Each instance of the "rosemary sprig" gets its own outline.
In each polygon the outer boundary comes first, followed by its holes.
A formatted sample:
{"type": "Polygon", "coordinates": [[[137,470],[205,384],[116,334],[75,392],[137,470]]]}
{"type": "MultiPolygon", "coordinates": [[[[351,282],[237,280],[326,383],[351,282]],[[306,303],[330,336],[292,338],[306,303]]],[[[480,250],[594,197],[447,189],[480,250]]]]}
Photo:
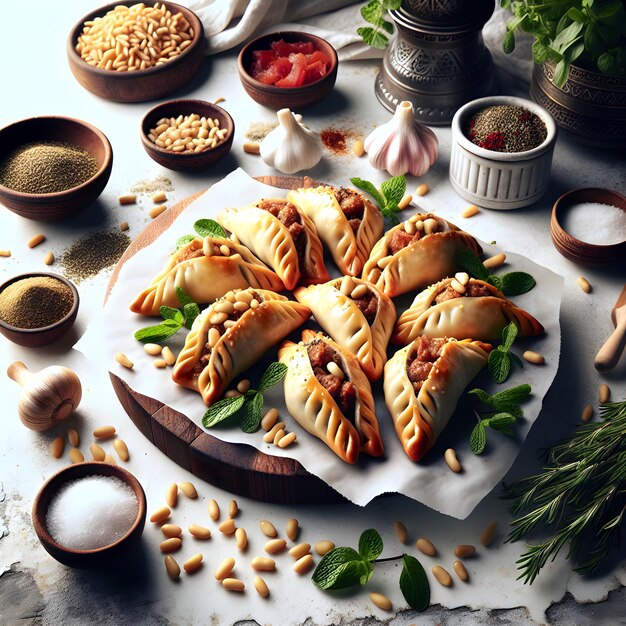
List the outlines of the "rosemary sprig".
{"type": "Polygon", "coordinates": [[[553,560],[563,547],[569,544],[567,556],[578,564],[573,570],[580,574],[586,574],[594,570],[605,557],[619,535],[620,527],[626,515],[626,401],[603,404],[600,410],[602,421],[582,425],[569,439],[552,447],[547,454],[548,464],[540,474],[528,477],[506,488],[506,497],[515,500],[510,509],[513,515],[519,516],[511,522],[512,530],[507,540],[513,542],[524,538],[541,523],[550,528],[552,535],[541,544],[530,546],[517,562],[521,580],[531,585],[548,560],[553,560]]]}

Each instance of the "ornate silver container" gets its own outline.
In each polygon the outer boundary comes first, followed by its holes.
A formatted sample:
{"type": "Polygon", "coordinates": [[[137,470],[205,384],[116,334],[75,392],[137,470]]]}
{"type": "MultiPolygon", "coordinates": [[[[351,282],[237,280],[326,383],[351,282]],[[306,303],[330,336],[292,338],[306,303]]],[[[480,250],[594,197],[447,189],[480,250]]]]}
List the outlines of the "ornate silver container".
{"type": "Polygon", "coordinates": [[[410,100],[415,108],[417,120],[431,125],[449,125],[457,109],[468,101],[495,93],[495,82],[492,58],[483,43],[482,29],[494,10],[494,0],[404,0],[400,9],[388,12],[397,26],[397,34],[384,56],[382,69],[376,77],[375,94],[386,108],[393,111],[401,100],[410,100]]]}

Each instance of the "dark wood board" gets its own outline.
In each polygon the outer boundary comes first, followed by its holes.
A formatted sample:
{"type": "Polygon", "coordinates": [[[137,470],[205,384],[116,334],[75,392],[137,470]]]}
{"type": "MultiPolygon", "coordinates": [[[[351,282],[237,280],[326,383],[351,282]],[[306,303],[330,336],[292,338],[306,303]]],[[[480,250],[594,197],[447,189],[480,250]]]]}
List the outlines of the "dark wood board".
{"type": "MultiPolygon", "coordinates": [[[[112,384],[120,403],[133,422],[146,438],[176,463],[200,478],[233,493],[258,500],[280,504],[309,504],[332,503],[344,501],[343,497],[320,479],[307,472],[296,460],[264,454],[251,446],[224,442],[203,431],[185,415],[158,401],[136,392],[126,382],[110,372],[112,384]]],[[[187,198],[170,208],[148,225],[133,241],[120,260],[112,275],[108,290],[112,288],[124,263],[142,249],[149,245],[161,234],[171,226],[174,221],[203,191],[187,198]]],[[[315,184],[309,177],[257,177],[259,181],[285,190],[315,184]]]]}

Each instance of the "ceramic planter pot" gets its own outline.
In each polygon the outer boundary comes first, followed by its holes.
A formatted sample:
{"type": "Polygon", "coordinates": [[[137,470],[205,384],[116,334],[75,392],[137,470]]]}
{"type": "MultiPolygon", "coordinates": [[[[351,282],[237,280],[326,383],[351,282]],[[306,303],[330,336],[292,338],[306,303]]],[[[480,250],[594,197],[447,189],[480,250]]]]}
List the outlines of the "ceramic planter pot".
{"type": "Polygon", "coordinates": [[[558,126],[574,138],[584,143],[601,147],[622,148],[626,145],[626,77],[604,75],[575,66],[571,67],[568,79],[562,88],[555,86],[553,82],[555,64],[551,60],[541,65],[535,65],[530,93],[532,99],[546,109],[554,118],[558,126]]]}
{"type": "Polygon", "coordinates": [[[472,101],[459,109],[452,122],[452,144],[450,164],[450,181],[455,190],[466,200],[481,207],[504,210],[520,208],[536,202],[544,194],[549,182],[552,158],[557,135],[557,127],[550,114],[540,106],[531,101],[520,98],[505,96],[493,96],[472,101]],[[545,123],[547,130],[547,137],[539,146],[523,152],[509,153],[490,151],[474,144],[464,135],[464,130],[473,114],[486,107],[496,105],[520,106],[535,114],[545,123]]]}

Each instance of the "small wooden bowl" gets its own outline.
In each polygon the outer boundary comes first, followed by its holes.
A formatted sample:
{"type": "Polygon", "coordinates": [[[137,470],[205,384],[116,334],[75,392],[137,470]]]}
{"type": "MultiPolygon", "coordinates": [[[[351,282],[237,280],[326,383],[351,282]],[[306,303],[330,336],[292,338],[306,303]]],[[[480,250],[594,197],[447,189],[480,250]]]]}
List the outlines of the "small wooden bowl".
{"type": "Polygon", "coordinates": [[[27,347],[37,347],[47,345],[58,340],[66,334],[73,325],[76,319],[79,307],[79,294],[74,284],[64,277],[53,273],[41,272],[32,272],[14,276],[0,285],[0,293],[11,284],[23,279],[37,277],[46,277],[53,278],[65,284],[71,289],[73,296],[73,303],[69,312],[62,318],[53,324],[41,328],[27,329],[13,326],[0,319],[0,333],[14,343],[27,347]]]}
{"type": "Polygon", "coordinates": [[[56,560],[70,567],[95,567],[106,563],[127,553],[130,547],[140,539],[146,521],[146,498],[144,490],[135,476],[125,469],[102,462],[83,462],[66,467],[49,478],[40,489],[35,498],[32,510],[32,520],[37,535],[44,549],[56,560]],[[134,523],[125,535],[112,544],[97,549],[83,550],[71,549],[57,543],[48,532],[46,525],[46,517],[49,504],[61,487],[70,481],[94,475],[118,478],[131,487],[135,494],[138,502],[138,513],[134,523]]]}
{"type": "Polygon", "coordinates": [[[626,237],[622,242],[606,245],[589,243],[575,238],[565,231],[562,225],[564,223],[566,214],[571,206],[582,203],[599,203],[619,207],[626,212],[626,197],[615,191],[599,188],[582,188],[573,190],[562,195],[558,198],[553,207],[550,226],[552,241],[559,252],[568,259],[583,266],[601,266],[620,261],[626,258],[626,237]]]}
{"type": "Polygon", "coordinates": [[[112,148],[108,139],[100,130],[88,123],[77,119],[57,116],[30,117],[0,129],[0,163],[12,151],[27,143],[42,141],[53,141],[64,142],[75,145],[89,152],[98,161],[99,169],[94,176],[78,186],[60,192],[41,194],[25,193],[0,185],[0,202],[13,212],[23,217],[39,221],[56,221],[67,218],[88,206],[96,200],[105,188],[111,173],[113,158],[112,148]]]}
{"type": "Polygon", "coordinates": [[[296,112],[321,100],[329,94],[336,81],[338,65],[338,59],[336,51],[331,44],[322,38],[306,32],[288,31],[281,31],[260,36],[248,43],[241,51],[238,58],[238,71],[241,82],[245,90],[252,99],[262,105],[278,110],[287,107],[296,112]],[[260,50],[269,50],[272,42],[282,38],[286,43],[305,42],[312,42],[317,50],[322,51],[331,61],[331,66],[327,74],[320,79],[301,87],[291,88],[283,88],[265,84],[255,79],[250,75],[249,70],[253,61],[253,51],[260,50]]]}
{"type": "Polygon", "coordinates": [[[181,12],[194,30],[192,42],[178,57],[159,66],[131,72],[120,72],[93,67],[84,61],[75,49],[76,42],[83,29],[85,22],[104,15],[118,5],[132,6],[137,0],[122,0],[101,7],[89,13],[79,20],[72,29],[67,41],[67,56],[70,69],[75,78],[85,89],[105,99],[121,102],[139,102],[157,99],[175,91],[193,78],[201,66],[205,54],[206,43],[203,26],[199,19],[191,10],[171,2],[162,2],[173,14],[181,12]]]}
{"type": "Polygon", "coordinates": [[[234,120],[227,111],[215,104],[200,100],[171,100],[156,106],[147,113],[141,122],[141,138],[144,149],[152,159],[164,167],[172,170],[183,171],[193,171],[207,168],[223,158],[230,151],[234,137],[235,127],[234,120]],[[193,152],[173,152],[160,147],[151,141],[148,137],[150,129],[155,128],[158,120],[162,118],[176,118],[181,114],[185,116],[194,113],[204,117],[220,120],[220,128],[225,128],[229,131],[226,139],[214,148],[210,148],[197,153],[193,152]]]}

